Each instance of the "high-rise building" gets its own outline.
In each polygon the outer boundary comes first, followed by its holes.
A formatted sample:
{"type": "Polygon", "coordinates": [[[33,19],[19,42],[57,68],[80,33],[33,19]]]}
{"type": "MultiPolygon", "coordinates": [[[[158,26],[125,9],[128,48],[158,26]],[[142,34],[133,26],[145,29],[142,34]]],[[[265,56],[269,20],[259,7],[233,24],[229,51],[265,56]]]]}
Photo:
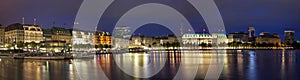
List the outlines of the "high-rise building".
{"type": "Polygon", "coordinates": [[[295,32],[296,31],[290,30],[285,30],[284,33],[284,42],[289,45],[293,43],[294,42],[295,32]]]}
{"type": "Polygon", "coordinates": [[[5,43],[16,43],[16,42],[31,43],[31,42],[40,43],[42,40],[43,42],[43,32],[42,28],[37,25],[22,24],[16,23],[15,24],[9,25],[9,26],[5,28],[5,41],[6,39],[5,43]]]}
{"type": "Polygon", "coordinates": [[[254,42],[255,40],[255,28],[253,27],[248,27],[248,38],[249,42],[254,42]]]}
{"type": "Polygon", "coordinates": [[[122,26],[120,27],[115,27],[113,35],[113,48],[120,49],[128,48],[129,46],[129,40],[131,36],[131,28],[127,26],[122,26]]]}

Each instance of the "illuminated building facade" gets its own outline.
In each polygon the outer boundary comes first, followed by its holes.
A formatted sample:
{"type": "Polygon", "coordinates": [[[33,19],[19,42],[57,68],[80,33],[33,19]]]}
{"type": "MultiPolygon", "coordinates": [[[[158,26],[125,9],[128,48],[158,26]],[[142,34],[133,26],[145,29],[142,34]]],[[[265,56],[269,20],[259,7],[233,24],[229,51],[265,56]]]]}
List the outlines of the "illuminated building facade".
{"type": "Polygon", "coordinates": [[[1,26],[1,23],[0,26],[0,46],[3,47],[5,40],[5,28],[1,26]]]}
{"type": "Polygon", "coordinates": [[[200,45],[201,43],[212,44],[212,42],[213,36],[210,34],[185,34],[182,36],[183,44],[185,45],[189,44],[190,45],[200,45]]]}
{"type": "Polygon", "coordinates": [[[134,36],[131,38],[130,45],[137,45],[148,46],[154,44],[152,43],[156,41],[152,38],[154,37],[140,36],[134,36]]]}
{"type": "Polygon", "coordinates": [[[67,43],[72,43],[72,33],[71,35],[72,30],[63,28],[55,27],[54,27],[50,29],[45,29],[44,32],[44,37],[46,41],[49,40],[64,41],[67,43]]]}
{"type": "Polygon", "coordinates": [[[42,46],[44,50],[44,51],[49,52],[63,52],[68,51],[71,45],[72,41],[72,37],[71,30],[63,28],[55,27],[54,27],[50,29],[44,29],[44,40],[42,46]]]}
{"type": "Polygon", "coordinates": [[[121,26],[119,27],[115,27],[113,35],[113,41],[112,45],[113,43],[113,48],[117,49],[121,49],[128,48],[129,46],[129,40],[131,36],[131,28],[127,26],[121,26]]]}
{"type": "Polygon", "coordinates": [[[226,34],[184,34],[182,37],[183,44],[186,45],[200,45],[202,43],[211,44],[216,46],[223,45],[227,44],[228,42],[228,40],[226,34]]]}
{"type": "Polygon", "coordinates": [[[267,43],[280,44],[281,42],[280,36],[277,34],[271,34],[268,32],[262,32],[261,34],[260,32],[260,36],[256,38],[256,42],[259,43],[267,43]]]}
{"type": "Polygon", "coordinates": [[[111,38],[112,38],[110,34],[108,33],[110,32],[96,32],[94,38],[94,44],[97,45],[111,45],[111,38]]]}
{"type": "Polygon", "coordinates": [[[75,30],[72,31],[73,38],[72,36],[73,45],[79,44],[83,44],[94,45],[94,32],[90,31],[75,30]]]}
{"type": "Polygon", "coordinates": [[[31,42],[40,43],[42,40],[43,42],[43,32],[42,28],[36,25],[21,24],[17,23],[15,24],[9,25],[9,26],[5,28],[5,35],[6,43],[14,43],[18,42],[31,43],[31,42]]]}
{"type": "Polygon", "coordinates": [[[240,32],[237,32],[233,33],[229,33],[228,36],[228,42],[242,42],[243,43],[248,42],[248,35],[246,33],[240,32]]]}

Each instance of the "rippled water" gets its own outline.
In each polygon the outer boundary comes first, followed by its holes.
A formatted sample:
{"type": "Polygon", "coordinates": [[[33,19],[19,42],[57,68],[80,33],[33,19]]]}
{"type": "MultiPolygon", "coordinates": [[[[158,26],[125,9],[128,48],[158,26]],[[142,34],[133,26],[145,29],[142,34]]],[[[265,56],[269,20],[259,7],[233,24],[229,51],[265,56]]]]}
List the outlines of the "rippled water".
{"type": "Polygon", "coordinates": [[[204,79],[207,73],[209,68],[213,70],[222,70],[219,79],[251,79],[249,80],[258,79],[293,79],[300,80],[300,60],[300,51],[296,50],[242,50],[244,51],[229,50],[215,51],[205,50],[203,51],[166,52],[137,53],[111,54],[107,54],[95,55],[93,59],[86,59],[64,60],[26,60],[4,59],[0,59],[0,80],[73,80],[94,80],[111,79],[115,80],[134,79],[182,79],[204,79]],[[222,68],[218,67],[211,67],[215,65],[219,66],[218,63],[223,63],[222,68]],[[147,77],[149,78],[143,78],[142,76],[147,77]]]}

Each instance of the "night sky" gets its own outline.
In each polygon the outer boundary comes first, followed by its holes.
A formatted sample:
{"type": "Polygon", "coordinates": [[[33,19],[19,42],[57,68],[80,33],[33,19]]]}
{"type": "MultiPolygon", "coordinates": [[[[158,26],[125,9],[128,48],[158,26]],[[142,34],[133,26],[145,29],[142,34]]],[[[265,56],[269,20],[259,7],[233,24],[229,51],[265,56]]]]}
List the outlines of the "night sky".
{"type": "MultiPolygon", "coordinates": [[[[278,33],[283,38],[283,29],[292,29],[296,31],[296,40],[300,40],[300,35],[298,34],[300,31],[300,9],[299,0],[215,0],[218,7],[223,18],[227,33],[235,32],[239,32],[241,31],[246,32],[248,26],[254,26],[256,29],[256,36],[261,32],[265,32],[278,33]]],[[[37,18],[37,24],[45,28],[50,28],[56,26],[68,28],[72,28],[78,10],[83,0],[1,0],[0,7],[0,24],[5,25],[5,26],[14,23],[21,23],[22,16],[26,17],[25,18],[25,23],[32,24],[33,22],[33,18],[37,18]]],[[[117,18],[121,16],[117,13],[123,12],[138,4],[143,3],[156,2],[172,6],[185,14],[187,18],[190,22],[192,26],[200,26],[200,28],[194,29],[199,32],[206,27],[201,17],[196,15],[198,14],[191,7],[186,5],[183,0],[116,0],[119,2],[112,4],[104,14],[99,23],[101,25],[98,29],[111,32],[110,30],[115,26],[111,23],[117,22],[117,18]],[[132,3],[129,6],[128,3],[132,3]]],[[[169,34],[168,30],[165,28],[159,28],[164,26],[154,24],[145,25],[140,29],[136,32],[144,32],[143,34],[152,36],[156,35],[169,34]],[[154,30],[158,33],[153,33],[154,30]]]]}

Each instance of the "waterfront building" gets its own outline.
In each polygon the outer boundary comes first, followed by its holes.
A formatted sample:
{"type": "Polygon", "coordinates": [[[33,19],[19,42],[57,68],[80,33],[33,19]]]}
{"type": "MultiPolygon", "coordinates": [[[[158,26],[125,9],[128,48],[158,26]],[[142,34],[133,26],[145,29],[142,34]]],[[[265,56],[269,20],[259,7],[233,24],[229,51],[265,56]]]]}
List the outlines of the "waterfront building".
{"type": "Polygon", "coordinates": [[[50,40],[61,41],[65,41],[67,43],[72,43],[72,32],[71,34],[72,30],[58,27],[54,27],[50,29],[46,29],[42,32],[44,32],[44,37],[45,41],[50,40]]]}
{"type": "Polygon", "coordinates": [[[228,36],[228,42],[240,42],[244,43],[248,42],[248,37],[247,33],[241,32],[237,32],[233,33],[229,33],[228,36]]]}
{"type": "Polygon", "coordinates": [[[159,44],[163,45],[161,44],[170,43],[178,42],[177,37],[174,35],[168,35],[166,36],[162,36],[154,37],[154,40],[152,40],[156,42],[155,43],[159,44]]]}
{"type": "Polygon", "coordinates": [[[248,27],[248,41],[250,42],[254,42],[255,40],[255,28],[253,27],[248,27]]]}
{"type": "Polygon", "coordinates": [[[70,51],[71,47],[71,46],[66,43],[66,41],[58,40],[48,40],[46,41],[42,41],[41,48],[40,47],[42,53],[43,52],[63,52],[70,51]]]}
{"type": "Polygon", "coordinates": [[[212,44],[214,46],[222,46],[228,43],[228,40],[226,34],[184,34],[182,37],[183,45],[196,45],[196,46],[201,44],[203,43],[208,44],[212,44]]]}
{"type": "Polygon", "coordinates": [[[228,42],[228,39],[226,34],[218,33],[220,34],[212,34],[213,38],[213,41],[212,46],[215,47],[226,47],[228,42]]]}
{"type": "Polygon", "coordinates": [[[131,36],[131,28],[127,26],[122,26],[118,27],[115,27],[113,35],[113,42],[112,44],[113,48],[117,49],[121,49],[128,48],[129,46],[129,40],[131,36]]]}
{"type": "Polygon", "coordinates": [[[94,32],[93,31],[89,31],[77,30],[73,30],[72,33],[72,39],[73,45],[78,45],[76,44],[85,45],[94,45],[94,32]]]}
{"type": "Polygon", "coordinates": [[[291,30],[285,30],[284,33],[284,43],[288,45],[290,45],[294,42],[295,38],[295,31],[291,30]]]}
{"type": "Polygon", "coordinates": [[[182,36],[182,40],[184,45],[200,45],[201,43],[212,44],[212,42],[213,36],[210,34],[185,34],[182,36]]]}
{"type": "Polygon", "coordinates": [[[42,28],[37,25],[22,24],[16,23],[15,24],[9,25],[9,26],[5,28],[5,42],[8,43],[16,43],[16,42],[31,43],[31,42],[40,43],[42,40],[43,42],[43,32],[42,28]]]}
{"type": "Polygon", "coordinates": [[[3,27],[0,23],[0,47],[4,47],[5,37],[5,27],[3,27]]]}
{"type": "Polygon", "coordinates": [[[97,45],[111,45],[111,41],[112,37],[109,33],[110,32],[103,32],[105,31],[98,32],[98,30],[95,34],[94,39],[94,44],[97,45]]]}
{"type": "Polygon", "coordinates": [[[44,41],[42,42],[42,46],[41,50],[48,52],[63,52],[68,51],[70,46],[71,46],[72,42],[72,37],[71,30],[69,29],[62,28],[56,27],[54,27],[50,29],[45,29],[43,30],[44,36],[44,41]]]}
{"type": "Polygon", "coordinates": [[[280,36],[277,34],[271,34],[268,32],[261,32],[259,37],[256,38],[256,42],[259,43],[267,43],[280,44],[281,42],[280,36]]]}
{"type": "Polygon", "coordinates": [[[130,45],[146,46],[148,46],[148,47],[152,45],[154,45],[152,44],[156,42],[157,41],[153,38],[155,37],[141,36],[134,36],[131,38],[130,45]]]}

